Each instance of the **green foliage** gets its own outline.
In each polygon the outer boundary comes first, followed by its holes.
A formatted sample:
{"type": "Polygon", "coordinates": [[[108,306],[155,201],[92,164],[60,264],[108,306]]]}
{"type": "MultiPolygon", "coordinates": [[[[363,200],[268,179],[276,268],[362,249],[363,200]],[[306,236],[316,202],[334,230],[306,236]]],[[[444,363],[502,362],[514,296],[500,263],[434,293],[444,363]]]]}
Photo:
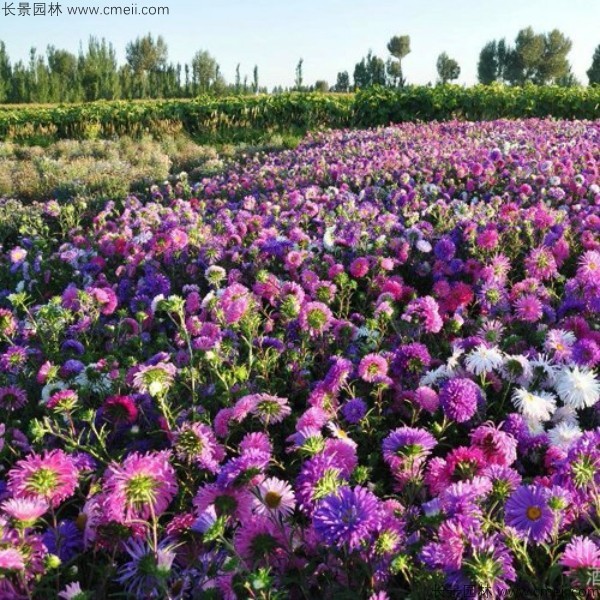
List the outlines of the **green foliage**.
{"type": "Polygon", "coordinates": [[[296,134],[315,129],[383,125],[401,121],[462,119],[485,120],[500,118],[542,117],[592,119],[600,117],[600,87],[589,88],[527,85],[523,87],[479,85],[467,88],[455,85],[435,86],[412,86],[397,90],[377,87],[354,94],[291,93],[274,95],[238,96],[219,98],[204,96],[192,101],[178,100],[128,102],[102,102],[65,106],[37,107],[16,107],[0,110],[0,139],[10,140],[51,139],[112,139],[120,136],[165,138],[183,132],[206,143],[229,143],[252,140],[263,142],[274,135],[296,134]]]}
{"type": "Polygon", "coordinates": [[[446,52],[439,55],[436,65],[440,83],[445,84],[459,78],[461,69],[457,61],[450,58],[446,52]]]}
{"type": "Polygon", "coordinates": [[[590,85],[600,84],[600,45],[598,45],[595,50],[594,53],[591,66],[586,73],[588,77],[590,85]]]}
{"type": "Polygon", "coordinates": [[[495,82],[507,82],[513,85],[523,85],[527,83],[534,83],[540,85],[552,84],[567,85],[573,85],[574,80],[567,57],[573,42],[557,29],[545,34],[535,32],[530,26],[519,31],[514,46],[507,46],[505,40],[487,42],[480,53],[478,67],[478,78],[480,83],[487,84],[495,82]]]}

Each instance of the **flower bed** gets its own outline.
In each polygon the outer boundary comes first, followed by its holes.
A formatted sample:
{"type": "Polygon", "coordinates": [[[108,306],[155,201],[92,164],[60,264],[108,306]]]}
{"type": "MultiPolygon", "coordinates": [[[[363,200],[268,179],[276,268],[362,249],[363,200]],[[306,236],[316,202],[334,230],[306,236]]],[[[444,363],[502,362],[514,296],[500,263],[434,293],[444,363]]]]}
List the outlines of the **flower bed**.
{"type": "Polygon", "coordinates": [[[526,599],[541,589],[570,590],[593,585],[600,562],[599,522],[600,442],[598,419],[600,344],[600,123],[532,121],[406,125],[374,131],[340,131],[308,139],[296,150],[248,159],[229,171],[196,184],[154,189],[154,201],[143,204],[132,196],[91,216],[51,201],[45,205],[43,221],[0,255],[0,460],[0,598],[41,597],[222,598],[416,598],[468,590],[493,598],[518,588],[526,599]]]}

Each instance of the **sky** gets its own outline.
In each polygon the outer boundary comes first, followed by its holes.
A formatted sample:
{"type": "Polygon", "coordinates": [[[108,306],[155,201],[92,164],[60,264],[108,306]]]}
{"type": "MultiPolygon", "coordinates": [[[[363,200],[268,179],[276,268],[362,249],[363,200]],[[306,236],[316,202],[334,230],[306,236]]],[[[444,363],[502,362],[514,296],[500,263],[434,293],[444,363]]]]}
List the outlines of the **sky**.
{"type": "MultiPolygon", "coordinates": [[[[476,83],[478,54],[487,41],[504,37],[511,43],[519,30],[530,25],[539,33],[558,28],[574,41],[569,58],[579,81],[587,83],[586,71],[590,66],[594,48],[600,44],[600,0],[237,0],[72,0],[58,0],[62,15],[14,16],[5,14],[4,7],[12,2],[0,1],[0,40],[4,41],[12,60],[27,59],[32,45],[44,52],[47,45],[78,52],[80,42],[86,42],[90,35],[104,37],[115,45],[120,63],[124,61],[126,43],[144,34],[162,35],[168,45],[170,61],[188,62],[197,50],[207,50],[216,58],[226,79],[233,82],[237,63],[241,63],[241,73],[251,81],[254,65],[258,65],[260,86],[293,86],[296,63],[302,58],[305,85],[320,79],[334,85],[338,71],[347,70],[352,78],[354,65],[370,50],[387,60],[386,44],[393,35],[410,35],[412,52],[403,60],[403,70],[408,83],[421,84],[436,81],[436,59],[442,51],[457,60],[461,68],[460,84],[476,83]],[[143,7],[167,6],[169,16],[76,16],[67,14],[67,7],[88,7],[131,6],[135,4],[139,13],[143,7]]],[[[11,4],[17,13],[20,0],[11,4]]],[[[47,13],[51,2],[45,2],[47,13]]]]}

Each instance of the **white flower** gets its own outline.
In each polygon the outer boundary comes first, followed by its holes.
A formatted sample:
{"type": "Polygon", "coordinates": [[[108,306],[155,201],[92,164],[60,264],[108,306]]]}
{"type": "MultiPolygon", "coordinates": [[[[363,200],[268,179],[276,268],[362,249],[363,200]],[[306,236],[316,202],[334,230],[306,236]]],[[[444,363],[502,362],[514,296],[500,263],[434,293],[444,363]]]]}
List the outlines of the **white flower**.
{"type": "Polygon", "coordinates": [[[572,444],[575,441],[582,435],[582,432],[578,425],[566,422],[561,422],[549,431],[548,434],[550,440],[553,445],[560,447],[567,450],[572,444]]]}
{"type": "Polygon", "coordinates": [[[422,240],[417,241],[416,246],[418,250],[424,253],[428,253],[431,252],[432,248],[431,244],[426,240],[420,239],[422,240]]]}
{"type": "Polygon", "coordinates": [[[564,403],[576,409],[580,409],[593,406],[600,398],[600,384],[591,369],[575,367],[562,369],[557,378],[555,388],[564,403]]]}
{"type": "Polygon", "coordinates": [[[460,367],[460,357],[464,354],[464,350],[458,347],[455,347],[452,354],[447,361],[446,366],[447,373],[449,377],[456,375],[458,370],[460,367]]]}
{"type": "Polygon", "coordinates": [[[335,240],[334,233],[337,226],[331,226],[326,229],[323,239],[323,245],[326,250],[329,251],[333,250],[335,244],[335,240]]]}
{"type": "Polygon", "coordinates": [[[576,410],[570,406],[562,406],[557,409],[553,415],[552,420],[553,424],[566,423],[573,425],[578,425],[578,419],[576,410]]]}
{"type": "Polygon", "coordinates": [[[504,359],[500,350],[496,347],[491,347],[489,348],[483,345],[480,345],[468,354],[465,361],[465,365],[468,371],[477,375],[490,372],[502,366],[504,359]]]}
{"type": "Polygon", "coordinates": [[[420,380],[420,386],[430,386],[435,384],[442,379],[446,379],[449,375],[447,368],[444,364],[435,369],[427,372],[420,380]]]}
{"type": "Polygon", "coordinates": [[[512,398],[513,403],[518,410],[522,413],[525,418],[535,421],[549,421],[556,408],[556,399],[552,394],[545,392],[541,392],[534,394],[523,388],[519,388],[514,391],[512,398]]]}
{"type": "Polygon", "coordinates": [[[525,419],[530,435],[540,435],[546,433],[543,425],[541,422],[534,419],[525,419]]]}
{"type": "Polygon", "coordinates": [[[532,380],[533,376],[533,370],[529,361],[525,356],[519,355],[506,355],[500,370],[501,375],[507,380],[511,382],[515,382],[522,386],[527,387],[532,380]]]}
{"type": "Polygon", "coordinates": [[[164,294],[158,294],[158,295],[154,297],[151,303],[151,310],[154,314],[157,310],[159,303],[165,300],[165,298],[164,294]]]}
{"type": "Polygon", "coordinates": [[[545,379],[541,382],[544,387],[553,387],[556,382],[556,378],[559,370],[557,366],[553,364],[549,358],[543,354],[539,354],[536,358],[531,360],[530,363],[534,370],[539,370],[544,378],[545,379]]]}

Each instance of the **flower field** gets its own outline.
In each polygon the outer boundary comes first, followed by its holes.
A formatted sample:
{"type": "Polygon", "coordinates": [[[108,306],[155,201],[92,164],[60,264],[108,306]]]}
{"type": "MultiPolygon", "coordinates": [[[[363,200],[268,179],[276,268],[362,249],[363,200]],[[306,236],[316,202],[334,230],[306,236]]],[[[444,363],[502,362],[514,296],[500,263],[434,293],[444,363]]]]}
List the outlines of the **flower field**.
{"type": "Polygon", "coordinates": [[[109,203],[94,214],[52,201],[45,203],[43,220],[0,251],[0,599],[185,598],[337,599],[450,598],[500,598],[514,592],[526,599],[545,589],[587,599],[600,578],[600,414],[600,122],[535,120],[409,124],[369,131],[340,131],[310,136],[294,151],[248,156],[222,174],[199,181],[154,187],[149,202],[132,196],[109,203]]]}

